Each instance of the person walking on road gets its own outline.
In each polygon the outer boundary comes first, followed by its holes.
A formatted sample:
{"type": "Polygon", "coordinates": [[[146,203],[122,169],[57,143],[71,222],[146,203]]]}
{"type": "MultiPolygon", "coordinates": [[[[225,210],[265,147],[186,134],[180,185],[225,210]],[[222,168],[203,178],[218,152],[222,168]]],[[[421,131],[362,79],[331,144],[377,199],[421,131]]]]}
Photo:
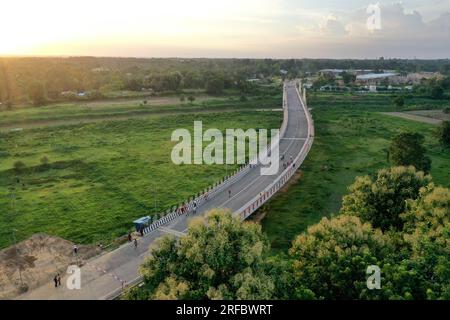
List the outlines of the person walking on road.
{"type": "Polygon", "coordinates": [[[195,215],[197,212],[197,203],[195,200],[193,203],[193,214],[195,215]]]}
{"type": "Polygon", "coordinates": [[[132,236],[130,232],[128,235],[128,242],[132,242],[133,238],[132,240],[132,236]]]}
{"type": "Polygon", "coordinates": [[[53,279],[55,288],[59,287],[58,286],[58,279],[56,274],[53,279]]]}
{"type": "Polygon", "coordinates": [[[78,248],[76,244],[74,244],[73,247],[73,251],[76,256],[78,253],[78,248]]]}
{"type": "Polygon", "coordinates": [[[134,241],[134,245],[135,249],[137,249],[138,243],[137,238],[135,238],[134,241]]]}
{"type": "Polygon", "coordinates": [[[58,286],[61,286],[61,277],[59,273],[58,272],[57,278],[58,286]]]}
{"type": "Polygon", "coordinates": [[[231,197],[231,189],[228,190],[229,198],[230,200],[231,197]]]}

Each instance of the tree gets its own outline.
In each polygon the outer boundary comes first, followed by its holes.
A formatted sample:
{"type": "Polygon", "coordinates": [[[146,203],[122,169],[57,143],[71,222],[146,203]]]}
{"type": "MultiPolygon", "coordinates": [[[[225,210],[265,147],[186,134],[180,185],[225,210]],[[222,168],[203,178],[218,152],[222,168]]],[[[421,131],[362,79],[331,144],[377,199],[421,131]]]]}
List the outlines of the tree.
{"type": "Polygon", "coordinates": [[[432,99],[442,99],[444,96],[444,91],[442,87],[437,85],[436,85],[431,88],[430,95],[432,99]]]}
{"type": "Polygon", "coordinates": [[[411,199],[417,199],[420,189],[431,183],[431,177],[426,175],[422,172],[417,172],[414,167],[394,167],[394,168],[378,170],[376,177],[364,176],[356,178],[354,183],[348,188],[350,193],[343,197],[343,203],[340,211],[341,214],[352,215],[360,217],[362,221],[369,222],[375,227],[384,230],[394,229],[395,230],[402,230],[404,221],[400,216],[405,210],[406,200],[411,199]]]}
{"type": "Polygon", "coordinates": [[[18,161],[14,162],[14,170],[18,173],[19,173],[26,168],[26,165],[21,161],[18,161]]]}
{"type": "Polygon", "coordinates": [[[400,107],[404,106],[405,100],[404,102],[404,97],[402,96],[396,96],[393,100],[393,104],[394,102],[395,106],[400,107]]]}
{"type": "Polygon", "coordinates": [[[331,299],[359,299],[367,290],[366,281],[367,277],[366,270],[369,265],[382,265],[382,258],[394,251],[388,237],[384,236],[380,230],[374,230],[369,223],[362,223],[358,217],[342,215],[332,219],[324,218],[319,223],[308,228],[306,234],[299,235],[293,242],[293,246],[289,251],[290,257],[294,259],[293,266],[294,282],[299,286],[307,286],[318,298],[331,299]]]}
{"type": "Polygon", "coordinates": [[[220,78],[216,77],[207,81],[206,86],[206,92],[209,94],[221,94],[224,88],[224,80],[220,78]]]}
{"type": "Polygon", "coordinates": [[[397,166],[407,166],[412,165],[416,167],[416,169],[421,170],[427,173],[431,167],[431,160],[425,154],[426,150],[423,145],[424,141],[424,136],[418,133],[408,132],[403,132],[394,137],[392,141],[389,149],[390,159],[393,164],[397,166]]]}
{"type": "Polygon", "coordinates": [[[341,76],[343,80],[345,85],[349,85],[355,82],[356,80],[356,75],[349,73],[344,71],[344,72],[341,73],[341,76]]]}
{"type": "Polygon", "coordinates": [[[195,97],[191,95],[189,96],[187,97],[189,98],[187,98],[190,103],[193,103],[195,101],[195,97]]]}
{"type": "Polygon", "coordinates": [[[46,100],[45,90],[43,84],[35,81],[29,86],[28,91],[29,99],[32,101],[33,105],[38,106],[45,104],[46,100]]]}
{"type": "MultiPolygon", "coordinates": [[[[407,245],[412,249],[409,258],[403,260],[399,267],[411,274],[415,275],[416,280],[414,286],[411,291],[412,296],[417,299],[450,299],[450,247],[449,243],[450,235],[450,190],[442,187],[437,187],[432,184],[428,187],[421,190],[420,195],[418,199],[408,201],[407,211],[400,216],[405,220],[404,229],[404,236],[407,245]]],[[[398,284],[401,288],[405,285],[398,284]]]]}
{"type": "Polygon", "coordinates": [[[450,121],[444,121],[439,129],[439,138],[441,142],[445,147],[450,148],[450,121]]]}
{"type": "Polygon", "coordinates": [[[157,299],[268,299],[272,297],[275,287],[272,278],[266,273],[266,263],[264,258],[269,248],[268,242],[261,232],[261,226],[253,223],[245,223],[234,217],[228,212],[221,210],[213,210],[207,214],[205,220],[198,219],[191,222],[186,236],[178,240],[171,238],[164,238],[158,242],[158,247],[152,250],[152,255],[141,267],[141,272],[144,277],[146,290],[148,298],[157,299]]]}

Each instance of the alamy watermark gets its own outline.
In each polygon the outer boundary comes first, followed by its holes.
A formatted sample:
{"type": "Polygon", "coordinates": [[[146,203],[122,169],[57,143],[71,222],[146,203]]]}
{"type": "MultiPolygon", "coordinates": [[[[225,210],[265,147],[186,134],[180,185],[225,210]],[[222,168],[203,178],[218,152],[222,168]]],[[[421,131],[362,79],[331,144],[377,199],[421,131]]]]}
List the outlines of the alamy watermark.
{"type": "Polygon", "coordinates": [[[202,121],[194,121],[194,129],[193,138],[189,130],[183,128],[174,130],[171,136],[171,142],[180,142],[173,147],[171,154],[171,158],[173,163],[178,165],[183,164],[246,164],[246,146],[248,146],[248,162],[252,165],[261,164],[260,171],[262,175],[273,175],[277,174],[279,167],[279,129],[270,129],[270,145],[268,142],[269,138],[267,129],[259,129],[258,132],[254,129],[242,130],[244,129],[226,129],[225,133],[225,137],[219,129],[209,129],[203,132],[203,126],[202,121]],[[209,143],[203,149],[203,141],[209,143]],[[225,155],[224,152],[224,142],[225,144],[225,155]]]}
{"type": "Polygon", "coordinates": [[[380,5],[381,4],[377,3],[375,4],[371,4],[367,7],[366,12],[370,15],[367,19],[366,24],[368,30],[372,32],[376,30],[381,30],[382,26],[381,25],[381,10],[380,5]]]}
{"type": "Polygon", "coordinates": [[[67,270],[67,274],[69,274],[69,275],[66,281],[66,285],[69,290],[80,290],[81,288],[81,269],[76,265],[70,265],[67,270]]]}
{"type": "Polygon", "coordinates": [[[366,284],[367,284],[367,288],[370,290],[379,289],[377,290],[381,289],[381,272],[380,268],[376,265],[372,265],[367,267],[366,273],[368,276],[366,284]]]}

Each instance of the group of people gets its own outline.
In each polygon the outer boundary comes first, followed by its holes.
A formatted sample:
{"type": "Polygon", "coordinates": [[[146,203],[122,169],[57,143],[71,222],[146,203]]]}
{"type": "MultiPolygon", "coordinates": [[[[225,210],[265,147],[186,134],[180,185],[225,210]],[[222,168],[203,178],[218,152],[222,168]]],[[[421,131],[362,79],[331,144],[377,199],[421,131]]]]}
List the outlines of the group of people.
{"type": "MultiPolygon", "coordinates": [[[[180,208],[179,206],[176,210],[176,212],[178,215],[187,213],[192,212],[194,214],[198,213],[197,212],[197,206],[198,206],[196,201],[193,201],[191,210],[189,210],[187,203],[184,203],[180,208]]],[[[206,196],[207,198],[207,195],[206,196]]]]}
{"type": "Polygon", "coordinates": [[[287,162],[284,162],[285,157],[284,153],[280,158],[281,162],[282,160],[283,165],[283,169],[285,169],[291,164],[293,164],[294,169],[295,167],[295,163],[293,162],[293,158],[291,155],[288,161],[287,159],[287,162]]]}
{"type": "Polygon", "coordinates": [[[129,243],[133,242],[135,249],[138,247],[138,242],[137,238],[132,239],[134,238],[133,237],[131,233],[129,233],[128,236],[128,241],[129,243]]]}

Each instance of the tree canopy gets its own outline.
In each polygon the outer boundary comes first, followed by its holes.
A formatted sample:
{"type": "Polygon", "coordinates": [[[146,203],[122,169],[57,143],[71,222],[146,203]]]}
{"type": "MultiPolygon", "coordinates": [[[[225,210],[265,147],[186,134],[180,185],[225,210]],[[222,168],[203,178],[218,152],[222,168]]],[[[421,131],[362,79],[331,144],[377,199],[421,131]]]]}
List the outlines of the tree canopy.
{"type": "Polygon", "coordinates": [[[190,225],[186,236],[178,240],[173,238],[163,238],[152,252],[152,256],[141,266],[141,272],[144,277],[149,298],[158,299],[268,299],[272,297],[275,289],[274,283],[265,270],[266,263],[264,258],[268,250],[268,242],[262,233],[259,225],[252,223],[243,223],[228,212],[217,210],[213,210],[207,214],[205,220],[199,219],[193,221],[190,225]]]}

